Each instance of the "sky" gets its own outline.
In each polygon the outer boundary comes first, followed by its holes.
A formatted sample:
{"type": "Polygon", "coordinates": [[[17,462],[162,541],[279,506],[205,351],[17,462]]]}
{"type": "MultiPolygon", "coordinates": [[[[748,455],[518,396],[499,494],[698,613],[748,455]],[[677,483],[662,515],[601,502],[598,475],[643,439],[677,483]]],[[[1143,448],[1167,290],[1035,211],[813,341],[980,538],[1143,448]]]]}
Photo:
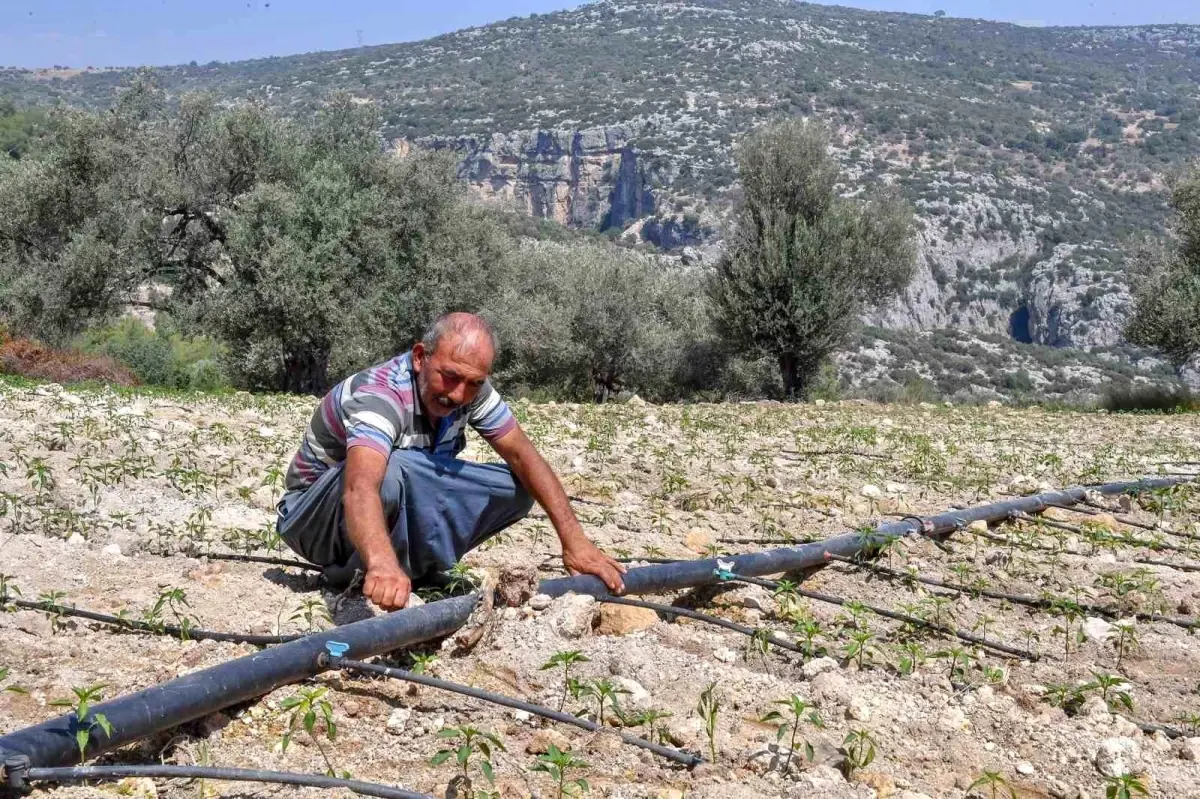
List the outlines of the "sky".
{"type": "MultiPolygon", "coordinates": [[[[469,26],[578,6],[562,0],[450,0],[438,3],[427,0],[91,0],[0,0],[0,65],[27,67],[62,65],[77,67],[153,65],[232,60],[354,47],[361,42],[368,45],[417,40],[469,26]]],[[[1120,25],[1182,22],[1200,24],[1200,3],[1195,0],[886,0],[843,0],[840,4],[870,9],[930,13],[941,9],[951,16],[993,19],[1029,25],[1120,25]]]]}

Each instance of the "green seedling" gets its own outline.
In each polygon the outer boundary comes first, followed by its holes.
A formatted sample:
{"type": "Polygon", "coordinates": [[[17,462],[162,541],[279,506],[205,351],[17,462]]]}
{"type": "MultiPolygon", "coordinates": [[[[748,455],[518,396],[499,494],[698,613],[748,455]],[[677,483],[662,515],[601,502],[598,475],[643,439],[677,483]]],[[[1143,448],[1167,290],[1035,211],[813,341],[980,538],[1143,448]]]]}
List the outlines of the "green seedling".
{"type": "Polygon", "coordinates": [[[180,640],[190,640],[190,631],[196,624],[196,619],[183,611],[184,608],[190,608],[185,589],[179,588],[162,589],[153,607],[146,612],[142,621],[151,627],[160,631],[164,628],[163,609],[170,610],[176,624],[180,628],[180,640]]]}
{"type": "Polygon", "coordinates": [[[1150,796],[1149,791],[1140,775],[1127,774],[1119,776],[1107,778],[1105,782],[1105,799],[1133,799],[1137,796],[1150,796]]]}
{"type": "MultiPolygon", "coordinates": [[[[0,687],[0,691],[4,692],[8,692],[25,695],[28,693],[23,687],[14,684],[0,687]]],[[[4,682],[8,677],[10,671],[9,667],[0,667],[0,683],[4,682]]]]}
{"type": "Polygon", "coordinates": [[[51,590],[42,593],[38,596],[37,601],[48,606],[47,611],[50,615],[51,628],[52,634],[56,633],[62,629],[64,625],[62,619],[61,606],[60,601],[66,596],[65,592],[56,590],[51,590]]]}
{"type": "Polygon", "coordinates": [[[639,712],[629,717],[628,722],[629,726],[645,726],[647,740],[656,741],[661,744],[666,743],[670,737],[666,726],[657,724],[662,720],[671,717],[672,713],[650,708],[639,712]]]}
{"type": "Polygon", "coordinates": [[[796,636],[803,652],[807,658],[815,657],[819,649],[816,645],[816,639],[823,634],[823,630],[819,622],[812,618],[807,617],[796,620],[793,625],[793,632],[796,636]]]}
{"type": "Polygon", "coordinates": [[[1060,618],[1062,622],[1054,627],[1052,631],[1055,635],[1061,635],[1063,639],[1064,656],[1068,661],[1072,652],[1072,644],[1076,644],[1076,648],[1086,640],[1086,636],[1081,624],[1077,624],[1084,614],[1082,608],[1074,601],[1060,597],[1055,599],[1049,609],[1050,614],[1060,618]]]}
{"type": "Polygon", "coordinates": [[[923,645],[916,641],[908,641],[899,648],[901,652],[898,663],[898,671],[903,675],[909,675],[913,673],[925,663],[927,656],[923,645]]]}
{"type": "Polygon", "coordinates": [[[288,622],[295,623],[303,622],[305,632],[314,632],[325,629],[325,625],[333,625],[333,620],[323,600],[316,597],[308,597],[303,600],[301,605],[293,611],[288,622]]]}
{"type": "Polygon", "coordinates": [[[578,663],[589,662],[589,658],[578,650],[556,652],[546,663],[541,666],[539,670],[562,668],[563,678],[563,693],[560,699],[559,712],[563,710],[568,695],[577,696],[571,689],[571,682],[570,671],[572,666],[578,663]]]}
{"type": "Polygon", "coordinates": [[[974,658],[971,653],[961,646],[955,645],[934,653],[933,657],[948,660],[949,664],[948,675],[952,681],[956,679],[963,683],[967,683],[970,668],[974,658]]]}
{"type": "Polygon", "coordinates": [[[765,628],[755,629],[750,637],[747,648],[746,659],[748,662],[751,654],[757,652],[762,660],[765,667],[769,670],[769,657],[771,649],[771,631],[765,628]]]}
{"type": "Polygon", "coordinates": [[[480,772],[490,785],[494,785],[494,767],[492,762],[493,750],[506,751],[504,745],[495,734],[468,725],[461,727],[444,729],[438,732],[438,737],[452,744],[452,748],[441,749],[430,759],[430,764],[436,766],[446,762],[453,757],[461,773],[461,782],[465,786],[467,799],[489,799],[500,794],[473,789],[470,778],[470,769],[473,756],[478,755],[480,772]]]}
{"type": "Polygon", "coordinates": [[[850,730],[843,740],[843,750],[846,758],[845,763],[847,779],[851,779],[854,773],[868,766],[876,758],[876,742],[868,730],[850,730]]]}
{"type": "Polygon", "coordinates": [[[850,640],[846,646],[845,655],[847,661],[856,663],[859,669],[863,669],[872,662],[877,651],[876,647],[871,643],[875,637],[874,633],[866,629],[856,629],[850,635],[850,640]]]}
{"type": "Polygon", "coordinates": [[[104,684],[96,684],[85,687],[72,687],[73,699],[64,698],[51,701],[52,706],[71,708],[74,714],[71,724],[75,740],[82,760],[86,758],[86,749],[94,729],[98,727],[109,737],[112,733],[112,727],[104,714],[98,713],[89,714],[92,704],[102,699],[104,684]]]}
{"type": "Polygon", "coordinates": [[[1069,715],[1073,715],[1078,710],[1086,695],[1078,686],[1057,683],[1047,685],[1044,696],[1050,705],[1061,708],[1069,715]]]}
{"type": "MultiPolygon", "coordinates": [[[[788,753],[782,768],[783,773],[787,774],[796,747],[800,726],[804,721],[818,728],[823,728],[824,724],[814,707],[794,693],[787,699],[776,700],[775,704],[784,706],[788,715],[786,717],[778,711],[772,711],[759,718],[762,723],[777,724],[776,735],[777,743],[790,731],[788,753]]],[[[804,740],[804,757],[811,762],[814,758],[814,749],[810,742],[804,740]]]]}
{"type": "Polygon", "coordinates": [[[1113,711],[1120,707],[1124,707],[1128,712],[1133,712],[1134,706],[1132,697],[1125,688],[1127,684],[1124,678],[1118,675],[1111,675],[1093,671],[1093,680],[1083,686],[1080,690],[1084,692],[1092,690],[1098,690],[1103,701],[1113,711]]]}
{"type": "Polygon", "coordinates": [[[605,706],[611,707],[616,717],[621,719],[621,709],[617,697],[622,694],[630,694],[629,690],[620,687],[608,678],[604,678],[582,684],[582,690],[581,695],[586,698],[592,698],[597,701],[598,709],[598,723],[603,727],[605,723],[605,706]]]}
{"type": "Polygon", "coordinates": [[[713,682],[701,693],[696,710],[697,715],[703,720],[708,741],[711,761],[716,762],[716,741],[717,721],[720,709],[720,698],[715,690],[717,684],[713,682]]]}
{"type": "Polygon", "coordinates": [[[21,591],[13,581],[14,576],[0,573],[0,612],[14,611],[15,607],[11,602],[13,598],[21,595],[21,591]]]}
{"type": "Polygon", "coordinates": [[[1112,641],[1116,654],[1116,668],[1121,670],[1122,660],[1139,648],[1139,641],[1135,622],[1130,619],[1117,621],[1114,625],[1117,633],[1116,638],[1112,641]]]}
{"type": "Polygon", "coordinates": [[[415,674],[429,674],[434,664],[438,659],[437,653],[413,653],[411,657],[413,664],[409,671],[415,674]]]}
{"type": "Polygon", "coordinates": [[[554,782],[557,789],[556,799],[579,796],[590,791],[590,787],[586,779],[581,777],[568,780],[568,775],[571,770],[585,768],[589,765],[584,761],[573,756],[570,751],[560,751],[555,745],[550,745],[546,753],[538,756],[538,762],[532,767],[530,771],[545,773],[549,775],[554,782]]]}
{"type": "Polygon", "coordinates": [[[972,782],[967,789],[968,794],[975,791],[989,799],[999,799],[1006,796],[1010,799],[1017,799],[1017,793],[1005,777],[998,772],[985,770],[982,775],[972,782]]]}
{"type": "Polygon", "coordinates": [[[319,716],[325,721],[325,737],[331,742],[336,741],[337,729],[333,716],[332,704],[326,697],[328,690],[325,686],[310,688],[303,688],[298,693],[284,699],[280,704],[281,710],[290,711],[285,732],[281,740],[281,750],[286,752],[299,723],[320,752],[327,766],[327,774],[331,776],[349,776],[344,772],[338,773],[329,758],[328,754],[315,733],[315,726],[319,716]]]}

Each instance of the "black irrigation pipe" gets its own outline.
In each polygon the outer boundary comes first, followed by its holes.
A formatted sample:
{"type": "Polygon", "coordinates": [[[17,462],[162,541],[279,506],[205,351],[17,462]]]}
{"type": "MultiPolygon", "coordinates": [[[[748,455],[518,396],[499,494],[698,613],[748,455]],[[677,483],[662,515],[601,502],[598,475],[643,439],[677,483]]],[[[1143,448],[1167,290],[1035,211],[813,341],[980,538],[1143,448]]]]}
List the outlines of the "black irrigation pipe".
{"type": "Polygon", "coordinates": [[[140,620],[128,619],[69,606],[46,602],[39,602],[9,598],[4,602],[17,607],[58,615],[76,617],[115,626],[133,632],[140,632],[173,637],[183,640],[208,640],[249,644],[257,646],[267,646],[285,643],[300,639],[304,635],[268,635],[229,633],[189,627],[186,631],[180,626],[167,624],[155,625],[140,620]]]}
{"type": "MultiPolygon", "coordinates": [[[[625,605],[653,610],[666,615],[683,616],[698,621],[725,628],[753,638],[763,631],[716,616],[673,605],[630,599],[623,597],[604,596],[596,598],[600,603],[625,605]]],[[[769,634],[766,639],[773,645],[801,654],[805,654],[803,650],[791,642],[769,634]]]]}
{"type": "MultiPolygon", "coordinates": [[[[964,641],[1005,654],[1030,661],[1036,661],[1040,659],[1039,655],[967,632],[909,615],[874,606],[863,604],[870,611],[880,616],[915,626],[925,628],[956,637],[964,641]]],[[[849,601],[832,595],[807,590],[796,587],[789,590],[800,596],[819,601],[844,607],[849,601]]],[[[771,589],[777,589],[780,584],[776,581],[736,576],[731,579],[771,589]]]]}
{"type": "MultiPolygon", "coordinates": [[[[593,732],[606,731],[598,723],[546,707],[488,691],[405,670],[327,655],[322,660],[331,668],[388,677],[464,695],[491,703],[516,709],[593,732]]],[[[620,731],[616,731],[624,742],[686,766],[693,767],[705,762],[703,758],[688,752],[656,744],[651,741],[620,731]]]]}
{"type": "Polygon", "coordinates": [[[73,712],[0,737],[0,763],[10,756],[27,756],[31,766],[49,767],[76,763],[242,702],[262,696],[282,686],[302,681],[324,670],[319,660],[332,636],[349,645],[349,653],[356,657],[371,657],[442,636],[458,630],[469,618],[478,601],[479,595],[473,593],[375,617],[314,634],[200,670],[138,692],[94,705],[92,712],[105,715],[112,728],[111,734],[93,728],[83,759],[76,745],[75,732],[78,722],[73,712]]]}
{"type": "Polygon", "coordinates": [[[206,552],[188,556],[197,559],[202,559],[206,558],[210,560],[257,563],[287,567],[291,567],[313,571],[322,571],[323,567],[298,560],[252,555],[217,553],[210,553],[206,552]]]}
{"type": "MultiPolygon", "coordinates": [[[[1125,546],[1148,549],[1153,551],[1164,550],[1183,553],[1187,554],[1193,552],[1195,548],[1186,548],[1164,542],[1157,542],[1118,534],[1114,531],[1106,537],[1125,546]]],[[[1013,518],[1033,524],[1040,524],[1053,528],[1092,538],[1096,535],[1076,525],[1023,513],[1016,513],[1013,518]]]]}
{"type": "Polygon", "coordinates": [[[144,777],[164,779],[179,778],[271,783],[334,789],[345,788],[361,795],[394,799],[434,799],[428,794],[418,793],[381,784],[314,774],[220,767],[161,765],[84,766],[59,768],[23,767],[14,760],[13,764],[3,763],[7,784],[0,782],[0,796],[20,796],[33,789],[25,782],[79,782],[97,780],[115,780],[130,777],[144,777]]]}
{"type": "MultiPolygon", "coordinates": [[[[924,577],[856,559],[834,556],[833,560],[858,568],[871,571],[877,574],[904,582],[914,581],[962,594],[985,597],[1041,609],[1050,609],[1054,604],[1052,600],[1025,594],[1012,594],[947,582],[934,578],[924,577]]],[[[1107,606],[1076,602],[1070,600],[1084,611],[1117,619],[1132,615],[1139,620],[1146,621],[1163,622],[1189,629],[1200,629],[1200,620],[1138,612],[1129,614],[1107,606]]]]}

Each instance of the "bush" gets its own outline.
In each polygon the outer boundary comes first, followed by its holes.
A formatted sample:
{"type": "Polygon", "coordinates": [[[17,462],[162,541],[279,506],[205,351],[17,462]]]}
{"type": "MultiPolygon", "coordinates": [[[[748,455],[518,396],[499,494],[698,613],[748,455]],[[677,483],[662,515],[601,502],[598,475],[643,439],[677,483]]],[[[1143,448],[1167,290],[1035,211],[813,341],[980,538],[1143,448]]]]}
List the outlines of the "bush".
{"type": "Polygon", "coordinates": [[[187,338],[171,330],[169,320],[164,319],[159,329],[151,329],[138,319],[126,318],[111,325],[89,331],[80,338],[78,345],[83,352],[110,357],[127,367],[142,383],[176,389],[215,390],[228,387],[229,382],[220,364],[224,349],[214,341],[203,337],[187,338]]]}
{"type": "Polygon", "coordinates": [[[74,350],[55,349],[29,339],[10,339],[5,335],[0,342],[0,372],[8,374],[65,384],[94,381],[125,386],[133,386],[139,384],[136,375],[109,356],[84,353],[74,350]]]}
{"type": "Polygon", "coordinates": [[[1160,385],[1148,386],[1131,385],[1108,389],[1102,399],[1100,406],[1111,412],[1147,412],[1168,413],[1191,412],[1200,410],[1200,399],[1195,396],[1185,387],[1174,388],[1160,385]]]}

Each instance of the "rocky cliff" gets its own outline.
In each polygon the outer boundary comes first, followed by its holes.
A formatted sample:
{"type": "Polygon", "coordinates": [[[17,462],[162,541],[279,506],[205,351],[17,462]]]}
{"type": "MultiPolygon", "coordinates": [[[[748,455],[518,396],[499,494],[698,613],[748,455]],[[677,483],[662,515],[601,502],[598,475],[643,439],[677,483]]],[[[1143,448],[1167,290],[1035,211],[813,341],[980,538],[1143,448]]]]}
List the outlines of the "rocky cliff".
{"type": "Polygon", "coordinates": [[[651,178],[636,149],[629,143],[629,132],[620,126],[579,130],[532,130],[487,136],[425,137],[416,144],[438,150],[452,150],[461,157],[459,174],[480,197],[510,209],[573,227],[606,230],[610,228],[622,229],[632,221],[652,215],[656,209],[651,178]]]}

